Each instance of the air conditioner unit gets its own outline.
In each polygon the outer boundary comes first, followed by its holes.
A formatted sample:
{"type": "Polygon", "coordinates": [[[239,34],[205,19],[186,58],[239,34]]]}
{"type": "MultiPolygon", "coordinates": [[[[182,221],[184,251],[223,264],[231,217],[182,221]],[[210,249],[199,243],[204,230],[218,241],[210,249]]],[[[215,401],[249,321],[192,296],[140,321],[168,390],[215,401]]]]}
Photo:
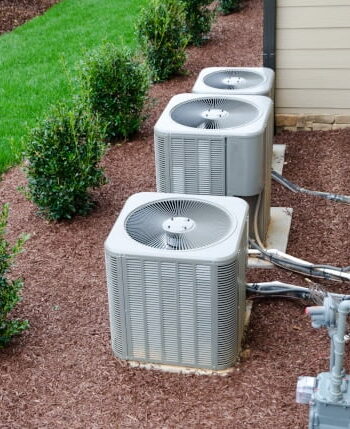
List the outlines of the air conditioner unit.
{"type": "Polygon", "coordinates": [[[258,218],[258,227],[261,239],[265,240],[270,219],[271,177],[273,127],[272,102],[269,98],[260,96],[224,96],[189,94],[179,94],[172,98],[155,125],[155,146],[157,191],[189,194],[235,196],[245,198],[250,206],[250,218],[252,222],[258,195],[263,193],[258,218]]]}
{"type": "Polygon", "coordinates": [[[151,193],[138,193],[128,199],[105,243],[105,248],[112,348],[117,357],[132,361],[218,370],[230,368],[238,357],[244,327],[245,307],[245,281],[247,238],[247,219],[248,205],[242,200],[237,198],[151,193]]]}
{"type": "Polygon", "coordinates": [[[261,68],[233,67],[210,67],[202,70],[199,75],[192,90],[193,93],[224,95],[260,95],[267,96],[273,99],[274,95],[274,72],[272,69],[260,67],[261,68]]]}

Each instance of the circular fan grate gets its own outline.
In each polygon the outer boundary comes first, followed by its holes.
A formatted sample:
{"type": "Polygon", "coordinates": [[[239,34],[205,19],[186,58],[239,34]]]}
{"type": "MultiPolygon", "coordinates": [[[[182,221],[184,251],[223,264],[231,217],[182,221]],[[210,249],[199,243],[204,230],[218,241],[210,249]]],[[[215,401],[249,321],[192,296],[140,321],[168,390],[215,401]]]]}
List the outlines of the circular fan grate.
{"type": "Polygon", "coordinates": [[[175,250],[185,250],[196,249],[216,243],[221,240],[231,232],[234,226],[231,217],[222,209],[209,203],[198,200],[180,199],[171,199],[152,202],[133,211],[128,217],[126,221],[126,231],[136,241],[150,247],[162,249],[175,250]]]}
{"type": "Polygon", "coordinates": [[[259,116],[259,110],[253,105],[243,101],[216,97],[211,98],[206,98],[193,99],[178,105],[172,110],[171,115],[172,119],[180,124],[194,128],[211,129],[222,129],[233,128],[244,125],[253,121],[259,116]]]}
{"type": "Polygon", "coordinates": [[[208,74],[204,79],[204,83],[209,86],[213,88],[225,90],[238,90],[256,86],[263,82],[264,78],[260,75],[254,72],[248,71],[232,70],[228,69],[226,70],[218,71],[208,74]]]}

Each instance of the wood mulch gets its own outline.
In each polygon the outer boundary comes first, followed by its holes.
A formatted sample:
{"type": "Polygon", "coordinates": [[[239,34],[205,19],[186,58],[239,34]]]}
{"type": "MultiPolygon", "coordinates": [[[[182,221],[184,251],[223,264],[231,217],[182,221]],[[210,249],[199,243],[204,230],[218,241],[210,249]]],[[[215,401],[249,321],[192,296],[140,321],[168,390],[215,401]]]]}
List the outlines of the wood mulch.
{"type": "Polygon", "coordinates": [[[0,34],[10,31],[16,27],[17,27],[29,20],[43,13],[50,7],[55,4],[59,2],[59,0],[0,0],[0,34]]]}
{"type": "MultiPolygon", "coordinates": [[[[255,299],[243,358],[229,377],[186,376],[131,368],[112,356],[109,340],[109,328],[104,266],[103,244],[126,198],[134,192],[155,190],[152,126],[172,95],[190,90],[198,73],[205,66],[223,65],[254,66],[261,64],[262,40],[262,0],[248,0],[243,11],[238,14],[219,18],[213,30],[210,40],[203,48],[189,48],[188,75],[154,86],[151,92],[154,102],[150,115],[139,135],[134,140],[119,146],[113,146],[105,157],[104,164],[109,183],[94,193],[99,206],[90,216],[69,222],[50,223],[37,216],[35,207],[16,189],[26,183],[21,168],[14,168],[5,175],[0,185],[0,203],[9,202],[11,206],[9,237],[13,240],[19,233],[26,232],[32,235],[12,275],[25,278],[24,299],[14,314],[29,319],[31,328],[0,353],[0,428],[161,428],[185,427],[297,429],[307,427],[308,407],[295,404],[295,388],[298,375],[314,375],[328,369],[328,339],[326,331],[311,328],[310,321],[304,313],[305,303],[299,300],[255,299]]],[[[288,252],[315,262],[348,265],[350,211],[348,206],[289,192],[279,185],[273,183],[273,205],[294,208],[288,252]]],[[[285,143],[287,147],[284,175],[299,184],[313,189],[349,193],[350,183],[350,130],[341,131],[284,133],[276,137],[276,143],[285,143]]],[[[307,284],[301,276],[276,269],[251,271],[248,276],[250,281],[281,280],[301,285],[307,284]]],[[[320,282],[321,287],[336,291],[349,291],[347,284],[320,282]]]]}

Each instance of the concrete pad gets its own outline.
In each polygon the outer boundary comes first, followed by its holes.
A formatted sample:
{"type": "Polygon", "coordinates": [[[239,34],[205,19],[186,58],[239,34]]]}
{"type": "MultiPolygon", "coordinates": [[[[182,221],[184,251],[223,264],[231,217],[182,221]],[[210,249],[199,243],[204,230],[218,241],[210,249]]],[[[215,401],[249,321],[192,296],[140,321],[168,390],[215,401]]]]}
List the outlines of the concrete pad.
{"type": "Polygon", "coordinates": [[[281,174],[283,169],[285,156],[286,145],[282,144],[274,144],[273,147],[272,165],[272,169],[281,174]]]}
{"type": "MultiPolygon", "coordinates": [[[[278,249],[283,252],[286,252],[291,224],[293,209],[284,207],[271,207],[271,218],[269,227],[267,235],[266,246],[268,248],[278,249]]],[[[261,260],[257,258],[248,258],[248,268],[274,268],[274,265],[270,262],[261,260]]]]}

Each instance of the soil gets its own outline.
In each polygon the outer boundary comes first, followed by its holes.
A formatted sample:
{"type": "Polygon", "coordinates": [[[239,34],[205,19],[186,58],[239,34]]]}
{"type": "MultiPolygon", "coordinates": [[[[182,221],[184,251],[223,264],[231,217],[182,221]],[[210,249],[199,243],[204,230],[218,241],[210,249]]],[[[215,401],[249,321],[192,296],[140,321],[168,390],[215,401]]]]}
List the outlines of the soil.
{"type": "Polygon", "coordinates": [[[57,3],[60,0],[0,0],[0,34],[10,31],[16,27],[37,16],[45,12],[48,8],[57,3]]]}
{"type": "MultiPolygon", "coordinates": [[[[218,18],[209,42],[203,48],[189,48],[188,74],[155,86],[150,91],[155,103],[142,130],[132,141],[112,146],[105,158],[104,165],[109,183],[93,193],[99,205],[90,216],[69,222],[51,223],[37,216],[35,207],[16,189],[26,182],[21,168],[10,169],[0,184],[0,203],[9,202],[11,206],[9,236],[13,240],[22,232],[31,233],[31,237],[12,274],[26,279],[22,302],[13,315],[29,319],[31,328],[0,353],[1,386],[0,395],[1,428],[182,428],[252,428],[294,429],[307,427],[308,407],[295,404],[295,388],[298,375],[313,375],[328,370],[329,343],[326,330],[314,330],[304,312],[307,303],[299,300],[267,299],[255,298],[242,360],[228,377],[187,376],[132,368],[112,356],[109,338],[108,310],[104,266],[103,243],[127,197],[136,192],[155,190],[153,139],[153,125],[171,96],[190,90],[199,71],[206,66],[224,65],[253,66],[261,65],[262,40],[262,0],[249,0],[241,13],[218,18]]],[[[288,252],[313,262],[349,265],[348,255],[350,210],[347,206],[291,192],[273,182],[272,192],[273,205],[294,208],[288,252]]],[[[350,129],[330,132],[286,132],[275,137],[275,142],[288,145],[283,175],[306,188],[349,194],[350,182],[350,129]]],[[[295,274],[277,269],[252,271],[247,275],[250,281],[282,280],[299,285],[308,285],[304,278],[295,274]]],[[[329,290],[346,292],[349,288],[346,284],[322,281],[317,286],[329,290]]]]}

